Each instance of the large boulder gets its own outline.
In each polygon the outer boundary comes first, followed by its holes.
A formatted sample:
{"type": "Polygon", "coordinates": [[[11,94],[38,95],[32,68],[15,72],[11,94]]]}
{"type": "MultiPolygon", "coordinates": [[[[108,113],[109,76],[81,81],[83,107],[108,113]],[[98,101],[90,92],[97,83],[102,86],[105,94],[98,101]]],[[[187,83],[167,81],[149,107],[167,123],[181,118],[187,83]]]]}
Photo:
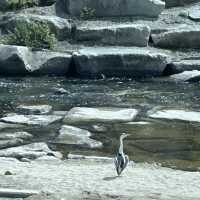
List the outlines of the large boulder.
{"type": "Polygon", "coordinates": [[[20,159],[23,158],[35,159],[39,157],[46,156],[54,156],[60,158],[62,158],[62,154],[61,153],[50,150],[46,144],[44,143],[33,143],[31,144],[25,145],[17,147],[13,147],[5,149],[0,150],[0,157],[11,157],[20,159]]]}
{"type": "Polygon", "coordinates": [[[55,16],[40,15],[34,14],[16,14],[14,15],[8,15],[4,17],[3,18],[4,29],[11,31],[15,29],[16,25],[23,24],[28,23],[26,24],[31,24],[36,22],[39,23],[45,23],[49,26],[50,30],[54,33],[59,40],[70,39],[71,35],[72,24],[69,21],[69,20],[55,16]]]}
{"type": "Polygon", "coordinates": [[[103,74],[108,77],[114,77],[112,76],[123,77],[144,77],[161,76],[168,62],[167,55],[161,53],[157,50],[149,48],[142,48],[130,47],[132,48],[124,47],[92,47],[90,48],[88,47],[81,49],[73,55],[76,69],[77,73],[81,76],[90,77],[97,77],[103,74]]]}
{"type": "Polygon", "coordinates": [[[52,106],[48,105],[35,105],[31,106],[25,105],[21,105],[17,107],[17,111],[23,114],[47,114],[51,112],[52,110],[52,106]]]}
{"type": "Polygon", "coordinates": [[[191,82],[196,82],[200,81],[200,71],[196,70],[191,70],[193,71],[184,71],[184,72],[169,76],[171,77],[169,78],[171,78],[176,81],[180,81],[191,82]]]}
{"type": "Polygon", "coordinates": [[[166,3],[166,7],[169,7],[182,6],[193,3],[198,2],[200,1],[198,0],[162,0],[166,3]]]}
{"type": "Polygon", "coordinates": [[[158,34],[153,34],[151,35],[154,45],[163,48],[199,48],[200,46],[200,36],[199,38],[200,30],[200,26],[184,26],[186,27],[178,28],[176,30],[176,28],[169,30],[169,31],[158,34]]]}
{"type": "Polygon", "coordinates": [[[165,74],[168,75],[170,75],[183,72],[186,71],[200,70],[200,60],[196,59],[198,60],[183,60],[171,62],[172,63],[168,64],[165,70],[165,74]]]}
{"type": "Polygon", "coordinates": [[[148,45],[149,38],[150,34],[150,29],[148,26],[142,25],[134,25],[136,24],[129,25],[125,25],[117,24],[119,25],[98,26],[84,26],[84,25],[80,27],[78,25],[76,32],[75,37],[77,41],[92,41],[92,42],[105,44],[112,45],[116,45],[135,46],[144,47],[148,45]]]}
{"type": "Polygon", "coordinates": [[[88,123],[89,122],[113,122],[126,122],[133,121],[138,113],[139,112],[135,109],[117,108],[98,108],[80,107],[74,107],[68,112],[64,119],[64,122],[68,124],[75,123],[79,123],[84,122],[88,123]]]}
{"type": "Polygon", "coordinates": [[[149,117],[154,118],[166,119],[173,120],[179,120],[191,122],[200,122],[200,112],[191,111],[179,110],[157,110],[159,111],[151,112],[150,110],[149,115],[149,117]]]}
{"type": "Polygon", "coordinates": [[[71,55],[66,53],[53,52],[49,51],[31,51],[29,48],[20,46],[0,45],[0,74],[3,75],[63,75],[63,76],[67,74],[70,65],[71,59],[71,55]]]}
{"type": "Polygon", "coordinates": [[[61,121],[63,117],[62,116],[50,115],[20,115],[14,114],[14,115],[1,118],[0,120],[4,122],[11,123],[20,124],[29,125],[33,125],[46,126],[52,123],[61,121]]]}
{"type": "Polygon", "coordinates": [[[58,0],[57,6],[63,8],[65,12],[73,16],[80,16],[83,10],[83,9],[94,10],[94,15],[97,17],[122,16],[139,16],[154,17],[158,17],[158,15],[162,12],[165,7],[165,3],[160,0],[125,0],[127,1],[121,0],[58,0]]]}
{"type": "Polygon", "coordinates": [[[91,134],[89,131],[72,126],[67,126],[65,125],[60,129],[59,134],[55,142],[61,144],[63,144],[77,146],[89,148],[97,148],[102,147],[102,143],[93,139],[90,138],[91,134]]]}

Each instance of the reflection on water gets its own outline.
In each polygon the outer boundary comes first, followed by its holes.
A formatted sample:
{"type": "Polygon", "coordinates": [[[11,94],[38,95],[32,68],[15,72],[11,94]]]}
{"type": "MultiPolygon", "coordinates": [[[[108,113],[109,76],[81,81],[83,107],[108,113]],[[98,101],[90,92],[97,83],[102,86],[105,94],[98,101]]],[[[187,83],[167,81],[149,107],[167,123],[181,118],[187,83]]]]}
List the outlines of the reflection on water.
{"type": "Polygon", "coordinates": [[[200,123],[177,121],[173,120],[149,119],[147,116],[147,111],[156,108],[182,109],[200,111],[200,96],[199,83],[192,84],[171,82],[165,79],[151,79],[139,81],[114,79],[106,80],[83,80],[47,77],[39,78],[0,78],[0,116],[10,112],[15,112],[16,106],[22,104],[32,105],[39,104],[47,104],[52,105],[54,110],[68,110],[75,106],[104,106],[138,108],[140,112],[136,120],[144,123],[89,124],[80,124],[77,126],[90,130],[93,134],[93,138],[103,142],[105,148],[96,150],[80,149],[64,145],[53,146],[51,143],[57,135],[61,124],[54,124],[49,127],[42,128],[40,127],[26,127],[23,129],[35,134],[35,141],[48,141],[52,148],[57,148],[65,153],[72,152],[82,153],[92,155],[106,155],[110,156],[114,154],[118,144],[119,135],[123,132],[131,133],[131,136],[125,140],[125,150],[133,160],[140,162],[157,162],[169,166],[189,170],[200,170],[200,123]],[[55,88],[64,88],[68,93],[59,95],[55,92],[55,88]]]}

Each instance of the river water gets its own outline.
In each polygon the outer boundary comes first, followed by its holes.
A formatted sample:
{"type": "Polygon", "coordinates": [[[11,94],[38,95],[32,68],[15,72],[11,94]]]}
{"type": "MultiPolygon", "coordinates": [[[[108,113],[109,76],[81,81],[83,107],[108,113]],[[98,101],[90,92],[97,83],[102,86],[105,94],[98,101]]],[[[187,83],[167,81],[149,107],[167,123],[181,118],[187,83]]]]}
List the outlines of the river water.
{"type": "Polygon", "coordinates": [[[48,77],[36,78],[38,77],[8,78],[0,77],[0,113],[1,117],[10,112],[16,112],[16,106],[23,104],[29,105],[46,104],[53,106],[53,110],[66,111],[75,106],[102,107],[114,107],[135,108],[139,109],[140,113],[135,121],[143,122],[138,124],[132,123],[100,124],[94,124],[104,130],[99,132],[92,129],[92,125],[90,124],[79,127],[91,130],[93,134],[93,138],[103,143],[103,148],[95,150],[80,148],[64,145],[57,145],[53,142],[58,133],[61,124],[59,123],[46,127],[26,127],[22,129],[35,135],[34,141],[44,141],[49,143],[50,147],[61,151],[66,155],[70,152],[90,155],[113,156],[117,150],[119,136],[123,131],[132,134],[125,142],[125,151],[135,162],[155,162],[169,167],[192,171],[196,170],[200,170],[200,123],[179,121],[175,120],[155,119],[148,118],[147,112],[152,109],[159,108],[182,109],[187,110],[200,111],[200,83],[191,83],[175,82],[166,78],[158,79],[146,79],[137,81],[129,79],[86,80],[48,77]],[[56,94],[55,90],[59,88],[64,88],[68,92],[65,94],[56,94]]]}

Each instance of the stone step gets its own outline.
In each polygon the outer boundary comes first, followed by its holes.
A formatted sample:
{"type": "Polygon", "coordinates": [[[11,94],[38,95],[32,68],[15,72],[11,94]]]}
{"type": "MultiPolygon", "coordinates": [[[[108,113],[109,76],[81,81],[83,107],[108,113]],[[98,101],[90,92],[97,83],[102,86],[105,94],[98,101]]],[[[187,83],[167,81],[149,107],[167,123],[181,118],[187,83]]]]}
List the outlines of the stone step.
{"type": "Polygon", "coordinates": [[[168,62],[168,57],[166,54],[162,53],[158,50],[151,48],[126,47],[86,47],[79,50],[78,52],[74,53],[73,58],[78,75],[84,77],[97,77],[103,74],[107,77],[111,77],[115,76],[120,77],[144,77],[161,76],[168,62]]]}
{"type": "Polygon", "coordinates": [[[165,3],[160,0],[125,0],[127,1],[121,0],[58,0],[57,5],[58,9],[62,8],[61,9],[68,14],[72,15],[73,16],[80,16],[82,15],[84,10],[85,10],[85,15],[93,14],[95,17],[99,17],[120,16],[139,16],[154,17],[158,17],[159,14],[163,11],[165,7],[165,3]]]}
{"type": "Polygon", "coordinates": [[[91,26],[91,24],[85,26],[83,25],[79,27],[80,26],[77,26],[75,34],[75,40],[78,41],[88,41],[92,42],[96,44],[115,45],[133,46],[144,47],[148,45],[148,43],[150,35],[150,30],[149,26],[133,24],[116,24],[104,26],[100,26],[96,25],[97,26],[91,26]]]}
{"type": "Polygon", "coordinates": [[[200,26],[184,26],[186,27],[170,29],[169,31],[158,34],[153,34],[151,35],[153,42],[154,45],[158,47],[164,48],[168,48],[172,49],[177,48],[199,48],[200,46],[200,36],[199,38],[200,32],[200,26]]]}

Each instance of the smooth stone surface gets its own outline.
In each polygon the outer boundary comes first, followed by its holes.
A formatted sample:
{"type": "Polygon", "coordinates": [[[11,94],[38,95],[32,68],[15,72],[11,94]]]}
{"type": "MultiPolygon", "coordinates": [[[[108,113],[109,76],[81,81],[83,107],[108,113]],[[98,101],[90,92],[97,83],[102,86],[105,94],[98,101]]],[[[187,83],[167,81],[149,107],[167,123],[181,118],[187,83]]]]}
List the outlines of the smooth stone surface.
{"type": "Polygon", "coordinates": [[[31,144],[25,145],[18,147],[13,147],[1,150],[0,151],[0,157],[9,157],[21,159],[22,158],[35,159],[42,156],[54,156],[60,158],[62,158],[62,154],[58,152],[50,150],[47,145],[48,144],[42,143],[33,143],[31,144]]]}
{"type": "Polygon", "coordinates": [[[93,27],[89,26],[84,26],[83,24],[80,28],[78,25],[76,32],[75,33],[75,39],[78,41],[90,41],[94,43],[98,43],[108,45],[116,45],[133,46],[144,47],[148,45],[149,38],[150,34],[150,30],[151,31],[149,27],[144,25],[137,25],[133,24],[131,25],[121,24],[123,25],[119,24],[118,25],[98,26],[93,27]]]}
{"type": "Polygon", "coordinates": [[[71,55],[66,53],[62,53],[49,51],[45,50],[43,51],[31,51],[29,48],[21,46],[1,45],[0,46],[0,75],[61,75],[63,76],[67,74],[71,60],[71,55]]]}
{"type": "Polygon", "coordinates": [[[44,15],[28,14],[14,14],[16,15],[11,15],[5,18],[4,21],[5,25],[4,25],[6,29],[11,30],[13,30],[16,26],[18,24],[23,24],[27,23],[30,24],[35,22],[40,23],[45,23],[49,26],[50,30],[54,33],[59,40],[62,40],[71,38],[71,32],[72,26],[69,20],[55,16],[51,15],[51,16],[44,15]]]}
{"type": "Polygon", "coordinates": [[[47,126],[48,125],[55,122],[61,121],[63,117],[62,116],[50,115],[17,115],[17,114],[15,115],[1,118],[0,120],[5,122],[18,124],[33,125],[47,126]]]}
{"type": "Polygon", "coordinates": [[[29,106],[25,105],[21,105],[17,107],[17,111],[23,114],[47,114],[51,112],[52,110],[52,106],[48,105],[37,105],[29,106]]]}
{"type": "Polygon", "coordinates": [[[185,26],[187,27],[177,28],[176,30],[176,28],[169,30],[169,31],[158,34],[153,34],[151,35],[153,42],[154,45],[163,48],[199,48],[200,46],[200,36],[199,38],[200,32],[200,26],[185,26]]]}
{"type": "Polygon", "coordinates": [[[181,61],[176,61],[169,64],[167,66],[165,70],[165,74],[168,75],[170,75],[180,73],[185,71],[200,70],[200,60],[179,60],[181,61]]]}
{"type": "Polygon", "coordinates": [[[171,78],[177,81],[193,82],[197,82],[200,81],[200,71],[196,70],[192,70],[194,71],[185,71],[181,73],[169,76],[171,77],[169,78],[171,78]]]}
{"type": "Polygon", "coordinates": [[[102,147],[102,143],[98,141],[94,140],[90,138],[91,134],[89,131],[75,127],[71,126],[67,126],[66,125],[62,126],[59,132],[59,135],[56,140],[56,143],[72,145],[84,147],[89,148],[98,148],[102,147]]]}
{"type": "Polygon", "coordinates": [[[18,128],[22,128],[23,126],[24,125],[15,124],[3,123],[5,122],[0,122],[0,130],[7,129],[18,128]]]}
{"type": "Polygon", "coordinates": [[[189,111],[181,110],[159,110],[161,111],[157,111],[154,113],[149,114],[149,117],[154,118],[168,119],[172,120],[174,119],[186,121],[196,122],[200,122],[200,112],[189,111]]]}
{"type": "Polygon", "coordinates": [[[115,76],[120,77],[144,77],[161,76],[168,62],[169,56],[156,50],[152,48],[125,47],[86,47],[73,54],[76,69],[79,76],[84,77],[97,77],[103,74],[107,77],[111,77],[115,76]]]}
{"type": "Polygon", "coordinates": [[[136,0],[125,0],[127,1],[121,0],[60,0],[57,2],[57,6],[61,8],[67,13],[73,16],[80,16],[82,11],[85,7],[91,9],[95,10],[95,16],[98,17],[120,16],[139,16],[154,17],[158,17],[159,14],[163,11],[165,7],[165,3],[159,0],[140,0],[139,2],[136,0]]]}
{"type": "Polygon", "coordinates": [[[90,160],[68,160],[59,162],[55,161],[46,161],[26,163],[3,159],[0,158],[0,174],[2,174],[6,171],[9,170],[17,174],[12,178],[8,178],[8,176],[1,176],[0,183],[2,185],[15,185],[19,189],[26,189],[28,184],[28,189],[43,191],[41,196],[31,197],[28,199],[35,200],[45,200],[49,198],[44,197],[44,193],[49,193],[55,197],[51,200],[57,199],[72,200],[88,199],[93,200],[112,200],[116,199],[125,200],[150,200],[154,199],[165,200],[190,200],[188,199],[198,200],[200,192],[199,188],[200,182],[200,172],[192,172],[170,169],[154,164],[145,164],[145,163],[130,165],[128,166],[121,177],[117,177],[113,163],[89,161],[90,160]],[[122,191],[119,187],[124,189],[122,191]]]}
{"type": "Polygon", "coordinates": [[[135,109],[115,108],[98,108],[80,107],[74,107],[68,112],[64,119],[65,124],[66,123],[70,123],[89,122],[128,122],[134,120],[138,113],[139,112],[135,109]]]}

